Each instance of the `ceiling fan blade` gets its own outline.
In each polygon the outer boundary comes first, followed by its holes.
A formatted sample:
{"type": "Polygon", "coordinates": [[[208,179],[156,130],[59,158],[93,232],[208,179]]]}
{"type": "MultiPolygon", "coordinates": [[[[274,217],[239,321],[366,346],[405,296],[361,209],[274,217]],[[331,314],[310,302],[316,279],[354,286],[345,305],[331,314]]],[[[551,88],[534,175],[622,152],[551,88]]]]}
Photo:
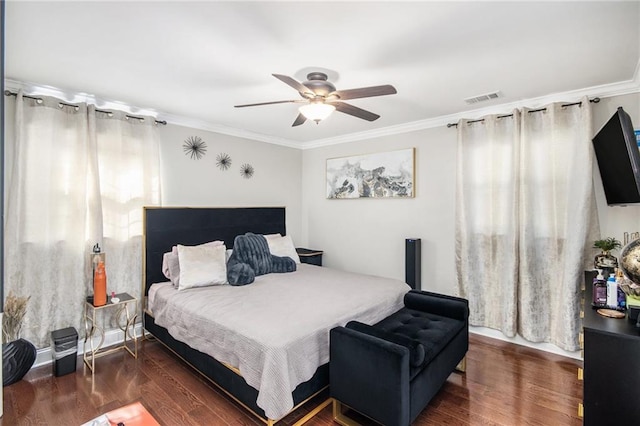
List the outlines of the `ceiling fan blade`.
{"type": "Polygon", "coordinates": [[[395,94],[397,93],[396,89],[391,85],[382,85],[380,86],[375,86],[362,88],[343,90],[338,90],[333,92],[328,95],[328,97],[337,96],[341,100],[346,100],[369,97],[381,96],[395,94]]]}
{"type": "Polygon", "coordinates": [[[379,115],[352,105],[342,102],[326,102],[329,104],[335,106],[337,111],[347,114],[369,121],[374,121],[380,117],[379,115]]]}
{"type": "Polygon", "coordinates": [[[290,103],[296,103],[305,102],[307,101],[299,100],[284,100],[282,101],[275,101],[259,103],[237,105],[233,106],[237,108],[245,107],[249,107],[267,105],[277,104],[290,103]]]}
{"type": "Polygon", "coordinates": [[[292,126],[293,127],[301,125],[306,121],[306,117],[303,114],[299,113],[297,117],[293,123],[292,126]]]}
{"type": "Polygon", "coordinates": [[[310,89],[291,77],[285,75],[275,74],[271,74],[275,77],[293,88],[299,92],[304,96],[308,98],[312,98],[315,97],[315,93],[310,89]]]}

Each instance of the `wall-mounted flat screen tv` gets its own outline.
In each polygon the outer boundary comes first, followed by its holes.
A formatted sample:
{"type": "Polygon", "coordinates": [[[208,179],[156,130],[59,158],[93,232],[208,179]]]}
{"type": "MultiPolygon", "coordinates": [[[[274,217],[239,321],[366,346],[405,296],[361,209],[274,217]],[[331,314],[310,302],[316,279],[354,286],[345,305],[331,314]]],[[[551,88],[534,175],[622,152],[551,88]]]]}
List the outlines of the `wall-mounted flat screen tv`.
{"type": "Polygon", "coordinates": [[[595,136],[592,141],[608,205],[624,205],[640,203],[640,152],[630,116],[620,106],[616,112],[595,136]]]}

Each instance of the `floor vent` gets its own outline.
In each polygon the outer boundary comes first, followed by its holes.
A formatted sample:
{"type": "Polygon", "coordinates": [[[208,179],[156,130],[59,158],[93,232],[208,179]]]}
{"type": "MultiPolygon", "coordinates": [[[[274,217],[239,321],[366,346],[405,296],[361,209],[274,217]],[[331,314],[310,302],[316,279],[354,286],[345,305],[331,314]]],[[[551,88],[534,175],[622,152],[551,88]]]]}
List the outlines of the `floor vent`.
{"type": "Polygon", "coordinates": [[[468,104],[475,104],[475,103],[487,101],[499,98],[501,95],[499,91],[495,92],[476,96],[464,99],[464,101],[468,104]]]}

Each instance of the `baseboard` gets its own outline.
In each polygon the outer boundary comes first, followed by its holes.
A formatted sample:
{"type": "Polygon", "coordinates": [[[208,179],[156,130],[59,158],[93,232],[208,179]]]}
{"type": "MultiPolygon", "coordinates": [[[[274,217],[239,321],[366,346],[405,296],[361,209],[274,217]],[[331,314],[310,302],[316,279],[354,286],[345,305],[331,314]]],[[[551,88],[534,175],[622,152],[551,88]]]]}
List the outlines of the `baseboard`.
{"type": "Polygon", "coordinates": [[[530,342],[518,335],[513,338],[507,337],[501,331],[483,327],[476,327],[470,326],[469,332],[472,333],[500,340],[539,350],[575,359],[582,360],[581,351],[577,351],[573,352],[564,350],[550,343],[536,343],[530,342]]]}
{"type": "MultiPolygon", "coordinates": [[[[113,329],[105,332],[105,339],[103,347],[107,347],[122,343],[124,339],[122,330],[118,329],[113,329]]],[[[37,350],[37,356],[33,368],[52,364],[52,351],[50,347],[37,350]]],[[[143,328],[141,323],[135,324],[135,334],[138,338],[142,337],[143,328]]],[[[82,355],[84,352],[84,339],[79,339],[78,346],[78,355],[82,355]]]]}

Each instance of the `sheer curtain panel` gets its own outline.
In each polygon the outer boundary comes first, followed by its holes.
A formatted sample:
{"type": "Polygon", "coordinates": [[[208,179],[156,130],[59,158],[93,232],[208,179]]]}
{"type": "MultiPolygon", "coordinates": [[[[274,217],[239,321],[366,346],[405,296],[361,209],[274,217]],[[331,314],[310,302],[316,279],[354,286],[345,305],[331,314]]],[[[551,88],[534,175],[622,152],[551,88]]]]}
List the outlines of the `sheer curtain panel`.
{"type": "Polygon", "coordinates": [[[532,342],[548,342],[568,351],[578,350],[579,295],[589,244],[598,235],[592,179],[593,158],[590,102],[585,98],[580,105],[551,104],[543,110],[514,111],[513,116],[498,118],[492,115],[472,124],[462,121],[458,124],[457,215],[456,263],[459,289],[462,295],[470,299],[471,324],[500,330],[507,336],[512,337],[517,334],[532,342]]]}
{"type": "Polygon", "coordinates": [[[458,124],[457,204],[456,213],[456,262],[458,281],[462,295],[470,300],[470,324],[498,329],[508,336],[515,336],[517,329],[517,295],[516,282],[518,274],[517,241],[518,237],[517,204],[519,146],[516,142],[519,134],[519,112],[514,110],[514,115],[500,118],[494,115],[486,117],[481,121],[470,123],[462,119],[458,124]]]}
{"type": "Polygon", "coordinates": [[[113,112],[109,114],[94,111],[93,106],[89,106],[90,112],[89,120],[91,137],[95,137],[97,152],[102,219],[99,223],[101,227],[102,246],[107,254],[106,268],[109,291],[121,292],[125,291],[140,299],[142,270],[142,206],[160,205],[159,143],[155,121],[149,118],[145,119],[130,118],[123,112],[113,112]]]}
{"type": "Polygon", "coordinates": [[[549,342],[570,352],[579,349],[578,335],[579,331],[580,291],[586,263],[585,254],[598,234],[594,217],[593,161],[591,107],[589,100],[585,98],[580,105],[564,106],[560,103],[548,105],[544,111],[523,110],[521,132],[519,232],[518,330],[522,337],[533,342],[549,342]]]}
{"type": "Polygon", "coordinates": [[[74,325],[82,334],[82,307],[86,296],[92,293],[89,254],[92,246],[97,242],[111,249],[107,261],[109,291],[126,291],[139,296],[141,271],[140,263],[141,253],[140,245],[142,206],[159,204],[159,166],[158,143],[153,119],[129,120],[119,113],[108,114],[96,112],[92,105],[81,104],[69,106],[54,98],[41,97],[37,100],[23,97],[21,90],[16,97],[15,140],[7,142],[12,144],[11,175],[8,180],[5,225],[6,262],[5,289],[23,296],[30,296],[22,336],[40,348],[50,345],[50,331],[74,325]],[[127,181],[127,185],[112,183],[118,179],[127,181]],[[107,244],[111,239],[119,243],[107,244]]]}

